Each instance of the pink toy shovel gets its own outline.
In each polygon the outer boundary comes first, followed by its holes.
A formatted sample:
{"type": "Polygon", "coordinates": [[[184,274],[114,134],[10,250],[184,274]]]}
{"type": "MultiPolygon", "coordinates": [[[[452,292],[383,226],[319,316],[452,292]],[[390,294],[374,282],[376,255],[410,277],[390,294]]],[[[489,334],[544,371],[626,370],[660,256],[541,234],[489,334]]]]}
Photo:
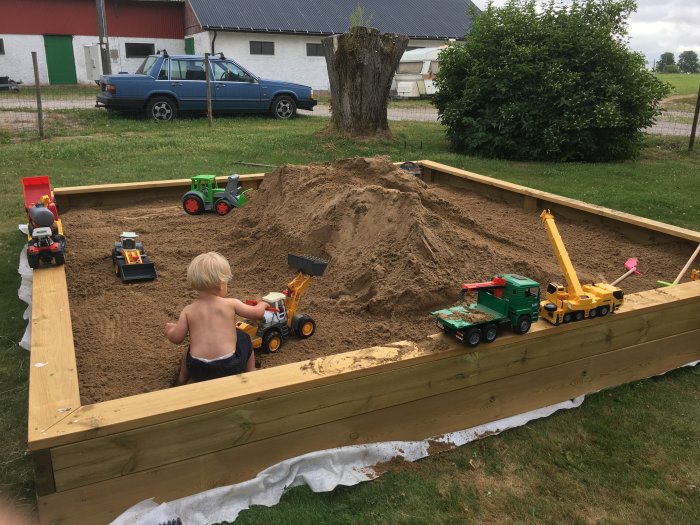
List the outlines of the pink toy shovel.
{"type": "Polygon", "coordinates": [[[624,264],[628,271],[610,284],[614,286],[629,276],[634,273],[634,274],[641,275],[637,270],[638,258],[629,258],[624,264]]]}

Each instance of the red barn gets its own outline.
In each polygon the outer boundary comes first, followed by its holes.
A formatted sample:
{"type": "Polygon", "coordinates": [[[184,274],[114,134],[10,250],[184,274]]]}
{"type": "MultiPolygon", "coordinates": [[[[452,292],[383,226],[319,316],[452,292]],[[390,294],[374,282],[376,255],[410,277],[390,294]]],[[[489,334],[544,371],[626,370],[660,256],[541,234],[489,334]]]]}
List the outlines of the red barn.
{"type": "MultiPolygon", "coordinates": [[[[34,83],[31,52],[37,51],[41,83],[70,84],[90,82],[98,78],[102,71],[99,47],[96,0],[0,0],[0,75],[28,83],[34,83]]],[[[112,72],[126,71],[134,72],[146,56],[162,48],[174,53],[185,52],[184,31],[185,17],[184,0],[104,0],[112,72]]]]}

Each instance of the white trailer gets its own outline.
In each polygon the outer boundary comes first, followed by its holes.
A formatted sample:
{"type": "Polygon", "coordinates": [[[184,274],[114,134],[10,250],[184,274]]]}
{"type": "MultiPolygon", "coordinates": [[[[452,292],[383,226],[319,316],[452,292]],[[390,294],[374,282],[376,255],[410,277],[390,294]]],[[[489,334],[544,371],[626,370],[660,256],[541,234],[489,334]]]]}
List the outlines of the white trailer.
{"type": "Polygon", "coordinates": [[[406,51],[403,55],[397,68],[394,79],[397,98],[418,98],[430,96],[434,94],[436,90],[433,79],[435,75],[439,70],[439,54],[446,46],[430,48],[422,48],[406,51]]]}

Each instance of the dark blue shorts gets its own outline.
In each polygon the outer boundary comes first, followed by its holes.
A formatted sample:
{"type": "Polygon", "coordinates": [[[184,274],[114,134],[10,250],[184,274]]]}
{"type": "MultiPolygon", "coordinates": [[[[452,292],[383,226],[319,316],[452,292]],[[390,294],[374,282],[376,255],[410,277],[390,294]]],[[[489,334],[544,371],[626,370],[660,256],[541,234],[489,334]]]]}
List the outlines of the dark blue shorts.
{"type": "Polygon", "coordinates": [[[253,352],[252,343],[250,337],[243,331],[237,329],[237,339],[236,348],[234,354],[225,359],[220,359],[208,362],[192,357],[189,350],[186,359],[186,366],[193,382],[197,382],[239,374],[245,372],[248,360],[253,352]]]}

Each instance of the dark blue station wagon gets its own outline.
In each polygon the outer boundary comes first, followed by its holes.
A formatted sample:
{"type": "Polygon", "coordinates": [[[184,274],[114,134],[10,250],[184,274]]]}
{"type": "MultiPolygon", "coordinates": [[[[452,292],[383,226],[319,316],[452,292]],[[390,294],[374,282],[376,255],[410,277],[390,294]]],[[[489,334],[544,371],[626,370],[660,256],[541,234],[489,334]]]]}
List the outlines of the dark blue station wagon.
{"type": "MultiPolygon", "coordinates": [[[[175,119],[180,112],[202,112],[207,110],[207,87],[204,56],[190,55],[168,55],[166,51],[159,54],[148,56],[134,74],[103,75],[100,79],[100,92],[97,96],[97,107],[127,111],[145,111],[147,116],[158,121],[169,121],[175,119]]],[[[254,75],[232,60],[218,54],[209,57],[212,110],[219,113],[270,113],[276,119],[288,119],[295,116],[297,108],[311,110],[318,103],[313,97],[313,90],[307,86],[287,82],[262,79],[254,75]]]]}

